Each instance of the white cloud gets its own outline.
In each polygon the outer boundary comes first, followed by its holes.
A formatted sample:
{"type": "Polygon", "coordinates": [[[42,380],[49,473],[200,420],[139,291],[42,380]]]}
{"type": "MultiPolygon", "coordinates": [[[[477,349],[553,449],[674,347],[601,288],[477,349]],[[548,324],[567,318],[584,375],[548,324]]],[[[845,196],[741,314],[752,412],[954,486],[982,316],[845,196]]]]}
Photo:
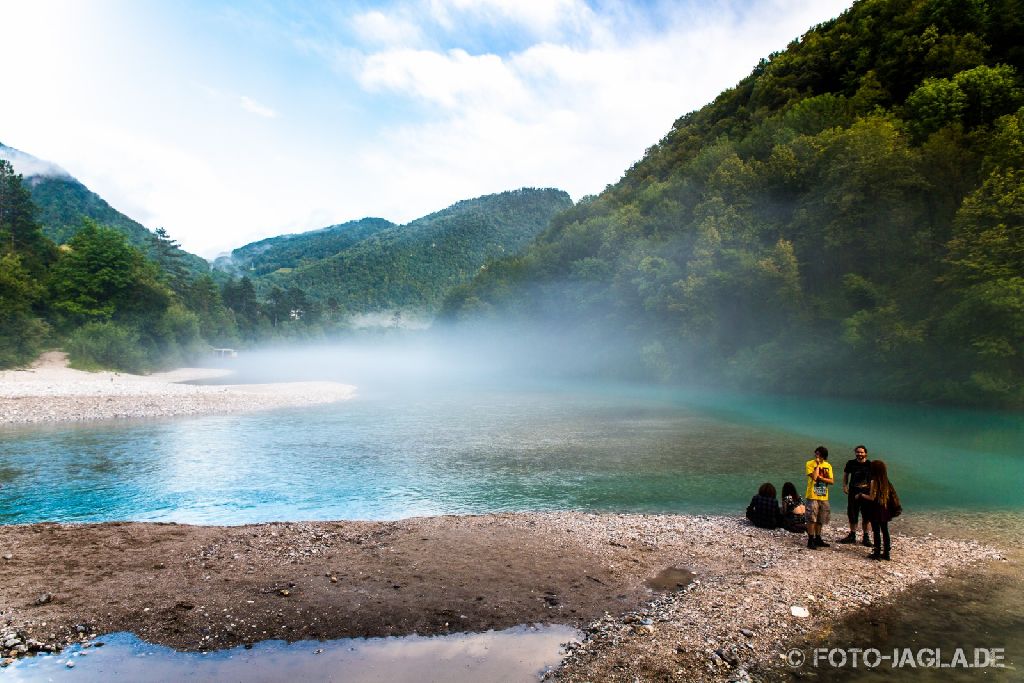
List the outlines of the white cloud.
{"type": "Polygon", "coordinates": [[[357,15],[352,20],[353,27],[357,35],[364,43],[388,46],[399,45],[404,46],[417,45],[421,40],[422,36],[419,27],[412,21],[408,20],[401,16],[390,15],[375,10],[357,15]]]}
{"type": "Polygon", "coordinates": [[[241,96],[240,101],[241,107],[248,112],[264,118],[274,119],[278,117],[278,113],[274,110],[246,96],[241,96]]]}
{"type": "MultiPolygon", "coordinates": [[[[471,55],[462,50],[390,49],[367,55],[357,74],[358,82],[372,92],[385,92],[438,106],[431,118],[407,121],[381,133],[380,148],[365,152],[362,161],[378,175],[401,179],[400,186],[419,196],[404,195],[406,207],[437,198],[455,199],[525,185],[561,187],[577,197],[597,192],[616,180],[653,144],[666,134],[677,117],[699,107],[749,73],[760,57],[780,48],[814,22],[804,5],[789,0],[755,12],[695,18],[691,10],[681,11],[655,32],[626,33],[615,39],[615,26],[601,25],[611,19],[590,17],[590,43],[581,47],[542,41],[511,55],[471,55]],[[773,19],[789,26],[780,39],[778,26],[768,32],[763,25],[773,19]]],[[[514,11],[512,3],[447,1],[433,4],[444,9],[514,11]]]]}
{"type": "Polygon", "coordinates": [[[26,178],[33,176],[58,177],[69,177],[68,172],[58,165],[47,161],[42,160],[13,148],[5,147],[0,147],[0,159],[4,159],[10,162],[16,174],[20,174],[26,178]]]}
{"type": "Polygon", "coordinates": [[[412,95],[451,109],[474,103],[487,107],[497,99],[508,101],[525,95],[522,82],[497,55],[472,56],[458,49],[443,53],[421,50],[400,49],[371,55],[365,61],[358,79],[367,89],[378,91],[383,90],[412,95]]]}

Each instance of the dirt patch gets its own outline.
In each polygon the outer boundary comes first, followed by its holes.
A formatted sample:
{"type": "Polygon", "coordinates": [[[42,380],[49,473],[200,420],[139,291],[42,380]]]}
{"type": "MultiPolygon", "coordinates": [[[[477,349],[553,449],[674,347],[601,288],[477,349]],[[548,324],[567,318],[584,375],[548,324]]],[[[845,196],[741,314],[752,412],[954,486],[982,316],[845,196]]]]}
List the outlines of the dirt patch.
{"type": "Polygon", "coordinates": [[[666,563],[665,552],[646,552],[609,546],[596,551],[570,529],[538,524],[525,517],[500,515],[483,517],[439,517],[388,523],[353,522],[273,524],[233,527],[198,527],[169,524],[121,523],[78,525],[41,524],[0,528],[0,547],[13,559],[0,561],[0,604],[6,605],[4,617],[23,622],[30,636],[43,641],[53,634],[96,633],[132,631],[149,641],[182,649],[211,649],[268,639],[305,639],[480,631],[539,621],[580,625],[609,611],[620,612],[643,601],[648,595],[642,579],[666,563]]]}
{"type": "Polygon", "coordinates": [[[678,591],[686,588],[695,580],[696,576],[693,572],[688,569],[677,567],[668,567],[646,581],[645,585],[653,591],[664,592],[678,591]]]}

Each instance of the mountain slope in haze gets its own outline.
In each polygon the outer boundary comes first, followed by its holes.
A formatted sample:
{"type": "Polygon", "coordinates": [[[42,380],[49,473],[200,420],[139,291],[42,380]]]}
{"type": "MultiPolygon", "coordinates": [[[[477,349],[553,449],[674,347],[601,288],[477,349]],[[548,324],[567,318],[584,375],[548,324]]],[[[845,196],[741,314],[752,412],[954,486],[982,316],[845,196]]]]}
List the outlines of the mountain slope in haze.
{"type": "MultiPolygon", "coordinates": [[[[58,244],[67,243],[82,226],[83,217],[92,219],[101,225],[111,228],[125,235],[129,242],[151,256],[155,255],[154,246],[154,233],[142,225],[113,208],[102,198],[57,165],[37,158],[19,150],[0,144],[0,157],[11,161],[16,171],[22,175],[34,203],[39,208],[38,219],[43,227],[44,234],[58,244]]],[[[190,274],[197,275],[209,272],[209,265],[202,257],[175,248],[174,251],[190,274]]]]}
{"type": "Polygon", "coordinates": [[[756,66],[751,75],[706,106],[679,119],[667,135],[605,192],[563,213],[519,256],[502,260],[447,297],[440,317],[452,321],[488,318],[517,326],[578,335],[595,360],[615,356],[614,371],[672,381],[722,382],[764,390],[1024,407],[1024,194],[1024,4],[1019,0],[862,0],[838,18],[818,26],[756,66]]]}
{"type": "Polygon", "coordinates": [[[262,277],[283,269],[291,269],[332,256],[383,230],[396,226],[389,221],[378,218],[365,218],[304,233],[271,237],[234,249],[229,256],[218,257],[213,264],[216,269],[239,276],[262,277]]]}
{"type": "Polygon", "coordinates": [[[445,209],[400,227],[379,219],[366,219],[309,233],[266,240],[232,251],[234,264],[251,262],[249,274],[262,294],[274,287],[286,290],[297,286],[313,299],[352,314],[393,309],[434,310],[449,289],[467,281],[491,260],[515,253],[548,226],[553,216],[573,205],[567,193],[554,189],[521,189],[458,202],[445,209]]]}

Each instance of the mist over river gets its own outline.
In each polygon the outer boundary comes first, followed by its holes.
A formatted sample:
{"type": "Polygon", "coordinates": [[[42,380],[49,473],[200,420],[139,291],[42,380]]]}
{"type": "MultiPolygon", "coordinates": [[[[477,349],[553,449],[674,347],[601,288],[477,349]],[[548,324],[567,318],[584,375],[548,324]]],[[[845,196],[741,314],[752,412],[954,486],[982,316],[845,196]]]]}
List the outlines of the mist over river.
{"type": "Polygon", "coordinates": [[[422,515],[563,509],[644,512],[706,512],[740,514],[761,481],[793,481],[803,489],[803,464],[818,443],[828,445],[839,470],[856,444],[867,443],[871,457],[886,459],[907,513],[948,508],[977,511],[1021,508],[1020,482],[1024,480],[1024,417],[1015,414],[934,407],[791,398],[524,377],[465,354],[380,343],[244,353],[225,364],[236,372],[224,381],[232,383],[319,379],[357,384],[360,394],[353,400],[317,407],[250,414],[5,428],[0,433],[0,523],[139,520],[213,524],[239,524],[275,520],[390,519],[422,515]]]}

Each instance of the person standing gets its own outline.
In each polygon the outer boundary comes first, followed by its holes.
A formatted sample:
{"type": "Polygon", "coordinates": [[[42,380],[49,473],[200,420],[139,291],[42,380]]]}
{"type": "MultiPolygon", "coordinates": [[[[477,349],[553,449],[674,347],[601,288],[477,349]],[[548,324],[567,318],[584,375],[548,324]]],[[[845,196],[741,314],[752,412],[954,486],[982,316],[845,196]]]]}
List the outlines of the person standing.
{"type": "Polygon", "coordinates": [[[890,560],[891,544],[888,523],[892,518],[900,514],[902,510],[900,502],[895,490],[889,481],[885,463],[880,460],[875,460],[871,462],[871,476],[868,493],[857,494],[861,499],[868,502],[866,509],[872,528],[874,539],[873,552],[868,556],[874,560],[890,560]]]}
{"type": "Polygon", "coordinates": [[[872,547],[868,531],[869,522],[865,507],[867,502],[860,498],[859,494],[868,492],[870,480],[870,462],[868,458],[868,451],[864,445],[857,445],[854,450],[855,458],[848,461],[844,467],[843,486],[843,492],[848,495],[847,513],[849,522],[850,533],[838,542],[844,544],[855,543],[858,517],[861,519],[863,534],[862,544],[867,547],[872,547]]]}
{"type": "Polygon", "coordinates": [[[807,532],[808,536],[808,549],[816,549],[830,546],[821,537],[822,526],[828,523],[830,518],[830,510],[828,486],[834,483],[833,467],[827,462],[828,450],[825,446],[818,446],[814,452],[814,458],[805,463],[805,469],[808,481],[805,496],[807,532]]]}

